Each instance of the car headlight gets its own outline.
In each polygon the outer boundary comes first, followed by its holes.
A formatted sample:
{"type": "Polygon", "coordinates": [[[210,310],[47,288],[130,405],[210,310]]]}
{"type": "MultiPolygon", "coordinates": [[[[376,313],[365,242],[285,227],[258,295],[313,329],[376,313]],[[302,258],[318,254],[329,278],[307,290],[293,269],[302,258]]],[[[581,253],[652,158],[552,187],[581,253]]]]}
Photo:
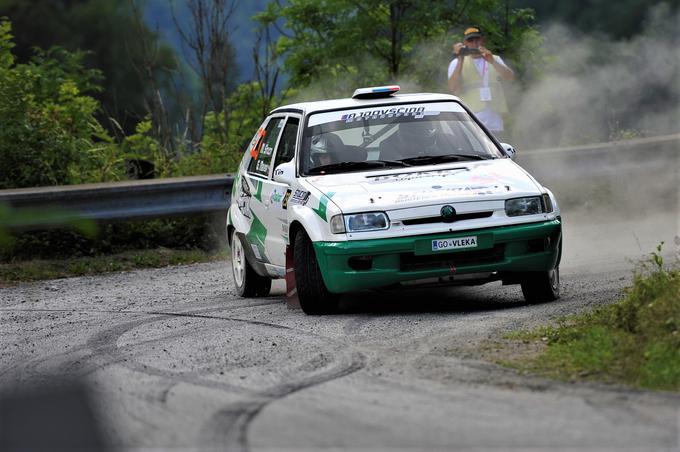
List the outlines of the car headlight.
{"type": "Polygon", "coordinates": [[[549,195],[545,194],[541,196],[518,198],[506,200],[505,205],[505,209],[507,216],[517,216],[539,214],[553,212],[553,207],[549,195]]]}
{"type": "Polygon", "coordinates": [[[369,212],[364,213],[345,215],[337,215],[331,218],[330,227],[332,233],[343,233],[364,232],[380,230],[384,230],[389,228],[389,220],[387,216],[384,212],[369,212]]]}
{"type": "Polygon", "coordinates": [[[345,227],[343,217],[343,215],[336,215],[331,218],[331,219],[329,223],[330,225],[331,232],[335,234],[344,233],[345,233],[345,227]]]}

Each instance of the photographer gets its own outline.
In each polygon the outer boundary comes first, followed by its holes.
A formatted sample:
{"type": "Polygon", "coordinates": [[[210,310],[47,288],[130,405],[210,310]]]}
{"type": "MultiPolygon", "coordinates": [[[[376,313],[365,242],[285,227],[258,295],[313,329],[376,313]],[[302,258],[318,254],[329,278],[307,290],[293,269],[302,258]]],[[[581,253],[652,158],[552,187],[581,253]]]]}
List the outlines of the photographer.
{"type": "Polygon", "coordinates": [[[454,94],[460,97],[490,131],[498,137],[503,132],[504,128],[502,115],[509,112],[500,80],[514,80],[514,73],[503,61],[501,57],[495,55],[484,46],[485,42],[482,32],[476,26],[465,29],[464,36],[464,43],[457,43],[452,46],[455,57],[451,62],[448,69],[448,88],[454,94]]]}

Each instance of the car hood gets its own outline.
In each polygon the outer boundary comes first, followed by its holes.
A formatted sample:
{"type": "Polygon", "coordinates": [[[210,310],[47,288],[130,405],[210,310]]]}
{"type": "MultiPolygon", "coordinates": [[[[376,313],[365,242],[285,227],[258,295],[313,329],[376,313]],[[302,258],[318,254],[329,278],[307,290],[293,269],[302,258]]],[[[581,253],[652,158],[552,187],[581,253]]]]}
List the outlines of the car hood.
{"type": "Polygon", "coordinates": [[[345,213],[372,210],[387,210],[414,207],[445,202],[456,202],[504,199],[541,194],[541,186],[519,166],[509,159],[497,159],[488,161],[472,162],[461,162],[454,164],[391,169],[384,171],[358,172],[307,177],[305,181],[329,197],[345,213]]]}

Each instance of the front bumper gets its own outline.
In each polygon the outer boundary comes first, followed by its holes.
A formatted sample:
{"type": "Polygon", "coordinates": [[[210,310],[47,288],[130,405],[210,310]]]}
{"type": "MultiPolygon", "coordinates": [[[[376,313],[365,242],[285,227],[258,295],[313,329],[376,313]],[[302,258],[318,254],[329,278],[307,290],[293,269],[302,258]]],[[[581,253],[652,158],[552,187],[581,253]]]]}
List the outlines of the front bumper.
{"type": "Polygon", "coordinates": [[[554,268],[559,264],[562,228],[560,219],[543,222],[427,235],[382,239],[361,240],[341,242],[314,242],[317,259],[325,283],[329,291],[339,293],[385,286],[396,283],[421,279],[474,273],[547,271],[554,268]],[[477,236],[477,246],[473,249],[462,249],[443,252],[432,251],[432,241],[466,237],[477,236]]]}

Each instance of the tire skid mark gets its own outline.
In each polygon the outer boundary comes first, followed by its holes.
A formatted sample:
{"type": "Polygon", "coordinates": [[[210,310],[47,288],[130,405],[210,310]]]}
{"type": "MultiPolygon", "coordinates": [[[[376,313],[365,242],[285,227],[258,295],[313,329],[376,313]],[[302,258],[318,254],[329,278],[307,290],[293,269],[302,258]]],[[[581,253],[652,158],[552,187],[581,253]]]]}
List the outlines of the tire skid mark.
{"type": "Polygon", "coordinates": [[[0,308],[0,312],[52,312],[75,313],[91,313],[114,314],[150,314],[154,315],[161,314],[174,314],[178,315],[185,314],[198,314],[206,312],[227,311],[232,311],[240,309],[278,304],[283,303],[279,300],[272,300],[255,303],[232,306],[226,306],[217,304],[210,307],[183,312],[149,311],[129,309],[114,310],[98,309],[79,309],[73,308],[69,309],[63,308],[23,308],[19,309],[7,308],[0,308]]]}
{"type": "MultiPolygon", "coordinates": [[[[123,350],[117,346],[118,339],[127,332],[142,325],[164,320],[170,317],[183,317],[222,320],[232,322],[244,323],[271,328],[293,331],[309,336],[315,336],[328,342],[326,337],[298,330],[284,325],[248,319],[192,313],[172,313],[162,312],[156,317],[126,323],[97,334],[88,341],[88,347],[94,352],[90,355],[94,359],[105,355],[109,358],[104,364],[88,372],[89,373],[112,364],[117,364],[137,372],[170,380],[173,384],[186,383],[206,388],[239,393],[240,394],[272,397],[278,393],[277,387],[264,391],[264,392],[194,376],[194,373],[174,372],[157,368],[139,363],[126,357],[123,350]]],[[[136,343],[126,347],[134,347],[136,343]]],[[[362,354],[362,368],[364,359],[362,354]]],[[[293,392],[299,390],[294,388],[293,392]]]]}
{"type": "Polygon", "coordinates": [[[117,341],[125,333],[141,325],[167,319],[165,315],[139,321],[129,322],[99,333],[92,337],[87,343],[93,352],[90,359],[96,360],[105,357],[105,362],[96,368],[88,371],[90,373],[113,364],[117,364],[134,371],[168,380],[174,384],[185,383],[207,388],[240,393],[249,392],[249,390],[243,387],[198,377],[187,373],[165,370],[142,364],[127,357],[123,351],[118,348],[117,341]]]}
{"type": "MultiPolygon", "coordinates": [[[[20,366],[23,367],[24,372],[34,376],[55,375],[77,376],[86,374],[96,370],[84,371],[87,365],[85,361],[93,359],[96,355],[92,350],[89,344],[86,343],[82,345],[61,353],[55,354],[45,357],[41,357],[16,365],[15,368],[20,366]],[[83,356],[74,356],[82,352],[83,356]],[[67,359],[68,355],[73,358],[67,359]],[[36,369],[43,368],[40,370],[36,369]]],[[[143,345],[157,341],[172,339],[185,334],[186,330],[179,332],[175,332],[154,340],[145,341],[139,344],[143,345]]],[[[97,363],[97,368],[106,367],[97,363]]]]}
{"type": "MultiPolygon", "coordinates": [[[[77,313],[108,314],[134,315],[138,316],[147,315],[151,315],[156,316],[152,319],[147,319],[138,325],[133,325],[130,329],[145,323],[153,323],[173,315],[186,316],[193,314],[199,316],[205,313],[221,311],[231,311],[251,307],[256,307],[274,304],[279,304],[280,300],[274,300],[235,306],[214,306],[191,311],[175,313],[167,313],[160,311],[112,310],[107,310],[87,309],[83,310],[75,309],[51,309],[47,308],[27,309],[0,309],[0,311],[8,311],[15,312],[19,311],[34,312],[54,312],[77,313]]],[[[13,364],[13,365],[0,370],[0,378],[19,368],[25,368],[31,375],[40,376],[43,374],[35,369],[51,362],[57,362],[64,359],[68,356],[90,350],[89,342],[85,344],[72,348],[64,352],[35,358],[27,361],[21,361],[13,364]]],[[[79,361],[83,361],[89,358],[92,353],[88,355],[80,358],[79,361]]],[[[209,316],[203,316],[197,318],[212,318],[209,316]]],[[[62,364],[61,368],[67,366],[67,364],[62,364]]],[[[24,378],[20,378],[20,382],[23,382],[24,378]]],[[[219,316],[213,316],[217,319],[219,316]]]]}
{"type": "MultiPolygon", "coordinates": [[[[155,316],[154,317],[125,323],[97,333],[87,342],[86,346],[92,353],[81,361],[100,361],[103,355],[106,359],[102,362],[97,363],[84,373],[88,374],[113,364],[117,364],[134,371],[168,380],[175,386],[180,383],[186,383],[206,388],[239,393],[253,393],[250,389],[213,380],[197,377],[192,373],[174,372],[139,363],[124,354],[127,351],[140,344],[131,344],[122,349],[117,346],[118,339],[129,331],[143,325],[149,324],[175,317],[179,317],[244,322],[284,329],[292,329],[285,326],[256,321],[246,321],[242,319],[210,315],[205,313],[225,310],[224,306],[219,306],[186,312],[144,311],[123,311],[121,312],[155,316]]],[[[250,304],[246,307],[253,307],[281,303],[277,301],[270,301],[250,304]]],[[[159,396],[163,400],[167,400],[167,390],[164,395],[159,396]]],[[[232,311],[245,306],[238,306],[227,310],[232,311]]],[[[172,336],[181,336],[185,332],[182,332],[172,336]]]]}
{"type": "Polygon", "coordinates": [[[226,451],[246,452],[250,450],[248,439],[248,429],[250,424],[263,409],[268,405],[300,391],[350,375],[364,368],[366,364],[366,357],[361,352],[353,351],[349,356],[342,360],[335,366],[320,373],[311,375],[295,381],[289,382],[260,391],[251,400],[232,404],[214,414],[205,429],[213,434],[226,451]]]}
{"type": "Polygon", "coordinates": [[[174,382],[170,382],[172,383],[167,384],[165,388],[159,392],[156,398],[156,402],[160,403],[160,404],[164,405],[167,403],[167,399],[170,392],[173,388],[177,386],[178,385],[174,382]]]}
{"type": "MultiPolygon", "coordinates": [[[[41,358],[37,358],[24,366],[35,376],[49,378],[51,374],[47,374],[34,370],[45,363],[56,360],[62,357],[87,350],[89,354],[78,359],[77,363],[68,362],[61,365],[61,370],[73,375],[83,376],[114,364],[148,375],[170,380],[174,384],[185,383],[212,389],[234,392],[251,395],[254,390],[237,386],[197,377],[183,373],[179,373],[161,369],[139,363],[124,355],[117,345],[118,339],[127,332],[143,325],[149,324],[175,317],[207,319],[244,323],[271,328],[296,331],[305,335],[316,336],[327,341],[328,338],[292,328],[284,325],[254,320],[232,317],[209,315],[204,313],[275,304],[279,304],[279,300],[229,308],[221,306],[185,312],[149,311],[140,311],[122,310],[118,311],[102,310],[95,310],[83,311],[64,309],[41,309],[32,311],[46,312],[87,312],[135,315],[139,316],[150,315],[154,317],[123,323],[97,333],[84,345],[60,354],[41,358]]],[[[132,348],[137,344],[131,344],[132,348]]]]}
{"type": "Polygon", "coordinates": [[[343,333],[346,335],[354,335],[360,332],[363,327],[375,320],[378,319],[378,316],[372,315],[364,315],[359,317],[351,319],[343,328],[343,333]]]}
{"type": "MultiPolygon", "coordinates": [[[[347,363],[343,365],[342,360],[336,367],[293,382],[289,382],[259,391],[241,387],[157,369],[133,361],[121,360],[121,351],[116,344],[119,337],[138,325],[121,332],[105,331],[95,336],[93,345],[101,351],[110,355],[117,364],[148,375],[154,375],[171,381],[174,385],[182,382],[202,387],[235,393],[250,397],[249,401],[232,404],[212,416],[208,424],[208,431],[229,451],[248,451],[249,447],[247,438],[248,428],[253,419],[269,404],[301,390],[344,377],[364,368],[366,363],[366,357],[358,351],[353,351],[347,363]]],[[[152,320],[157,321],[169,317],[181,317],[204,318],[246,323],[271,328],[295,331],[303,335],[316,337],[328,342],[346,347],[346,345],[317,334],[298,330],[284,325],[254,320],[190,313],[169,313],[165,312],[152,320]]],[[[167,390],[163,390],[160,397],[167,401],[167,390]]]]}
{"type": "Polygon", "coordinates": [[[121,310],[36,309],[11,309],[11,311],[44,312],[69,312],[119,314],[151,317],[122,323],[95,334],[84,345],[58,355],[36,359],[31,362],[33,368],[37,368],[43,363],[89,349],[89,354],[79,359],[74,370],[73,363],[66,363],[62,366],[72,372],[76,369],[90,373],[102,368],[115,364],[146,375],[156,376],[169,381],[169,385],[160,392],[156,399],[165,402],[170,389],[181,382],[201,387],[245,395],[250,400],[230,405],[214,414],[208,426],[211,434],[218,437],[227,450],[249,450],[247,431],[251,422],[268,404],[305,389],[344,377],[364,368],[366,363],[366,356],[354,349],[349,357],[341,357],[337,364],[329,369],[297,380],[261,390],[251,389],[185,374],[159,369],[139,363],[125,356],[125,352],[138,344],[132,344],[122,349],[117,346],[118,339],[129,331],[141,326],[172,318],[187,318],[208,319],[251,324],[257,326],[297,332],[303,336],[314,337],[346,349],[348,345],[309,331],[305,331],[279,324],[243,318],[214,315],[208,313],[219,311],[231,311],[239,309],[281,303],[277,300],[229,308],[222,306],[184,312],[121,310]],[[86,368],[80,363],[95,362],[86,368]]]}
{"type": "MultiPolygon", "coordinates": [[[[104,361],[103,365],[95,365],[88,369],[83,366],[80,367],[80,371],[82,375],[89,374],[94,372],[111,364],[128,362],[129,356],[124,355],[126,352],[131,351],[137,346],[143,346],[166,340],[174,339],[185,335],[187,330],[176,331],[158,338],[143,341],[121,347],[116,346],[118,339],[126,333],[140,326],[157,322],[166,319],[166,317],[157,316],[155,317],[119,324],[107,330],[100,331],[91,337],[86,344],[86,348],[91,351],[86,360],[96,360],[104,355],[112,359],[108,362],[104,361]],[[109,352],[111,347],[115,347],[118,355],[115,360],[109,352]]],[[[75,365],[74,369],[77,371],[79,367],[75,365]]]]}
{"type": "MultiPolygon", "coordinates": [[[[293,382],[289,382],[259,391],[198,378],[187,378],[182,373],[178,379],[178,374],[140,365],[136,363],[117,359],[116,363],[140,372],[152,375],[157,371],[157,376],[171,380],[175,384],[182,382],[213,389],[228,391],[250,396],[252,400],[230,405],[212,416],[208,426],[209,431],[218,437],[227,450],[249,450],[247,435],[248,427],[254,418],[269,404],[299,391],[349,375],[364,368],[366,364],[366,357],[361,352],[353,351],[346,364],[341,361],[336,367],[293,382]]],[[[312,336],[345,348],[348,344],[341,344],[325,336],[274,323],[240,318],[207,315],[194,312],[178,313],[158,312],[153,321],[174,317],[204,318],[251,324],[264,327],[294,331],[306,336],[312,336]]],[[[99,337],[100,342],[108,347],[111,353],[116,354],[121,351],[116,345],[117,340],[124,332],[114,337],[99,337]]]]}

